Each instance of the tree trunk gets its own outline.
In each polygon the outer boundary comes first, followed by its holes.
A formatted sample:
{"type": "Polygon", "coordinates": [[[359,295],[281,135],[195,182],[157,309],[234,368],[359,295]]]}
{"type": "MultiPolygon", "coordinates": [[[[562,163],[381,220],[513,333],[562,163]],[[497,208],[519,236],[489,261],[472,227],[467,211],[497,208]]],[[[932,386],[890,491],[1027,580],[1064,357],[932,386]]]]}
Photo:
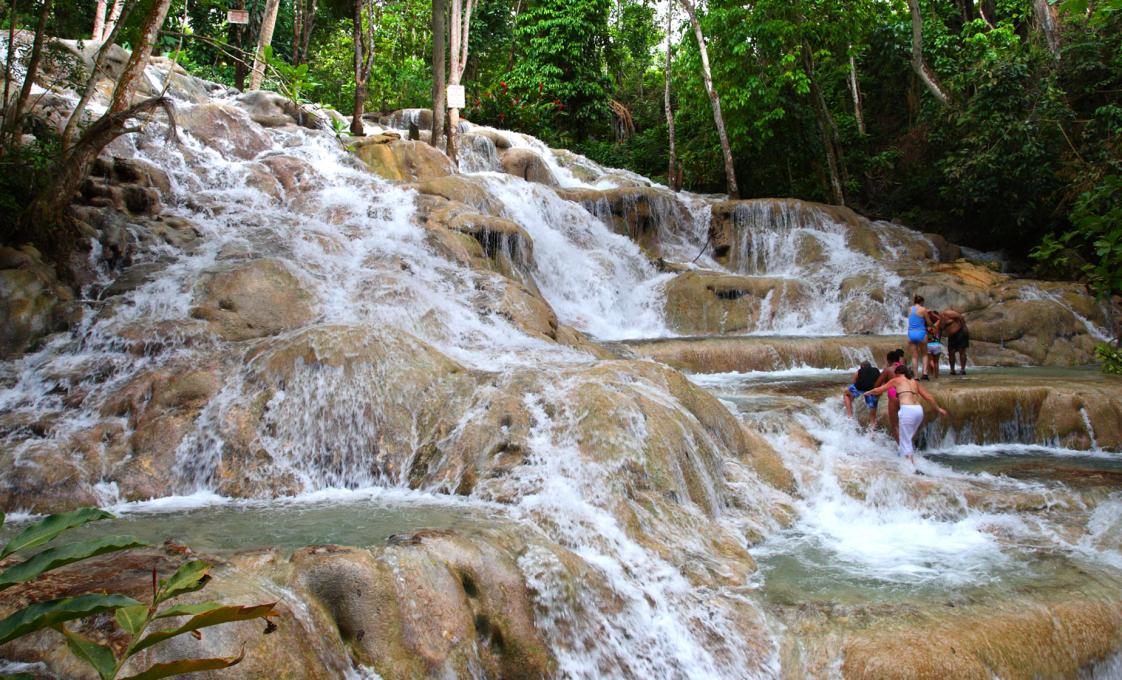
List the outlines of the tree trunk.
{"type": "Polygon", "coordinates": [[[102,32],[102,38],[113,31],[121,19],[122,12],[127,0],[114,0],[110,10],[108,18],[102,32]]]}
{"type": "Polygon", "coordinates": [[[944,106],[949,105],[950,100],[938,81],[937,76],[925,64],[922,51],[922,20],[918,0],[908,0],[912,23],[912,67],[921,81],[935,98],[944,106]]]}
{"type": "Polygon", "coordinates": [[[1055,59],[1059,59],[1061,55],[1061,40],[1057,7],[1051,4],[1046,0],[1033,0],[1033,9],[1035,21],[1039,30],[1043,35],[1049,50],[1055,59]]]}
{"type": "Polygon", "coordinates": [[[445,0],[432,0],[432,70],[433,74],[432,97],[432,122],[430,144],[436,148],[440,148],[445,126],[446,90],[446,73],[445,50],[446,45],[445,0]]]}
{"type": "Polygon", "coordinates": [[[98,0],[96,6],[95,10],[93,27],[91,33],[91,42],[101,42],[103,34],[105,33],[105,17],[107,9],[107,0],[98,0]]]}
{"type": "Polygon", "coordinates": [[[817,81],[813,60],[813,55],[809,43],[804,39],[802,46],[802,55],[818,125],[826,158],[829,175],[829,188],[833,204],[845,206],[845,181],[842,175],[844,164],[839,134],[817,81]]]}
{"type": "Polygon", "coordinates": [[[170,6],[171,0],[156,0],[151,6],[141,25],[139,44],[133,49],[114,90],[109,109],[109,113],[117,113],[127,109],[137,81],[143,74],[159,31],[163,24],[170,6]]]}
{"type": "Polygon", "coordinates": [[[855,58],[851,51],[849,57],[850,68],[849,77],[849,82],[854,108],[854,113],[859,133],[864,137],[867,133],[863,116],[861,96],[855,58]]]}
{"type": "Polygon", "coordinates": [[[133,2],[127,2],[119,21],[113,24],[112,28],[105,34],[94,60],[94,66],[87,80],[85,88],[77,104],[72,111],[67,121],[62,134],[61,143],[63,151],[67,151],[73,139],[73,132],[80,120],[90,99],[96,90],[96,86],[101,74],[106,73],[106,61],[111,48],[115,41],[121,27],[135,6],[133,2]]]}
{"type": "MultiPolygon", "coordinates": [[[[473,7],[473,0],[467,0],[466,9],[461,0],[452,0],[451,8],[450,37],[450,52],[451,59],[449,79],[451,85],[460,85],[467,61],[468,54],[470,21],[473,7]]],[[[454,168],[458,168],[457,145],[459,114],[459,108],[450,108],[449,113],[449,120],[446,152],[454,168]]]]}
{"type": "Polygon", "coordinates": [[[995,0],[979,0],[977,8],[980,16],[991,29],[995,28],[995,22],[996,4],[995,0]]]}
{"type": "Polygon", "coordinates": [[[274,31],[279,7],[279,0],[266,0],[261,26],[258,38],[250,80],[250,90],[258,90],[261,86],[265,71],[264,50],[266,46],[270,45],[274,31]]]}
{"type": "MultiPolygon", "coordinates": [[[[9,9],[8,48],[5,63],[5,73],[3,91],[3,115],[0,121],[0,132],[8,127],[8,120],[11,112],[10,99],[13,68],[15,61],[15,36],[17,17],[17,0],[12,0],[9,9]]],[[[0,154],[5,150],[5,146],[0,143],[0,154]]]]}
{"type": "Polygon", "coordinates": [[[667,184],[671,190],[677,192],[680,188],[680,182],[676,172],[677,164],[674,119],[671,101],[671,80],[673,20],[673,2],[667,5],[667,27],[666,38],[667,42],[666,49],[664,75],[664,107],[668,130],[668,165],[667,184]]]}
{"type": "Polygon", "coordinates": [[[703,79],[710,101],[723,153],[728,195],[731,200],[739,197],[732,154],[720,106],[719,96],[713,84],[705,39],[691,0],[679,0],[691,22],[700,53],[703,79]]]}
{"type": "MultiPolygon", "coordinates": [[[[32,52],[18,99],[10,115],[6,115],[7,132],[12,141],[18,139],[21,131],[21,124],[24,112],[41,59],[43,46],[47,38],[46,33],[47,20],[51,11],[53,0],[45,0],[41,10],[35,33],[32,52]]],[[[15,50],[9,50],[11,54],[15,50]]]]}

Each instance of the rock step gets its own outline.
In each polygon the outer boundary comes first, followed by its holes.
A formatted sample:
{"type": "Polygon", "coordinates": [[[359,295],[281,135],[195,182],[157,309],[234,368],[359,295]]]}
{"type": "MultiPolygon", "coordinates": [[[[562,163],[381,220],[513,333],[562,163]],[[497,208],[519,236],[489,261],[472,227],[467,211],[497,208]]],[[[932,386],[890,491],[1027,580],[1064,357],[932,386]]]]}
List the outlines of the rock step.
{"type": "MultiPolygon", "coordinates": [[[[610,344],[611,349],[630,358],[649,358],[682,370],[695,373],[770,371],[799,367],[846,369],[854,367],[866,359],[881,363],[884,356],[893,349],[906,347],[904,335],[854,335],[817,337],[799,336],[706,336],[633,340],[610,344]]],[[[972,340],[968,355],[968,366],[1024,366],[1032,363],[1028,356],[996,344],[972,340]]]]}

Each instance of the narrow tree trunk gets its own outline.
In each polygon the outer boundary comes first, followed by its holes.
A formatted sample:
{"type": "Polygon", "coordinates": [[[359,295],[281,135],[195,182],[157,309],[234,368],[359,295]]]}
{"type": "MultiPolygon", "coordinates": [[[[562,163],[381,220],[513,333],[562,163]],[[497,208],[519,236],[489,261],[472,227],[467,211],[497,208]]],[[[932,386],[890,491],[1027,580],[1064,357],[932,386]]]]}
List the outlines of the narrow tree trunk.
{"type": "Polygon", "coordinates": [[[258,90],[261,86],[265,71],[264,50],[266,46],[270,45],[274,31],[279,7],[279,0],[266,0],[261,26],[258,38],[250,80],[250,90],[258,90]]]}
{"type": "Polygon", "coordinates": [[[859,133],[864,137],[867,133],[863,117],[862,101],[855,58],[852,52],[852,46],[850,46],[849,63],[850,63],[849,82],[854,108],[854,113],[859,133]]]}
{"type": "Polygon", "coordinates": [[[802,56],[819,129],[826,158],[829,175],[829,187],[833,204],[845,206],[845,181],[843,177],[844,160],[842,156],[840,137],[821,90],[817,81],[812,52],[809,43],[804,39],[802,46],[802,56]]]}
{"type": "Polygon", "coordinates": [[[993,0],[980,0],[977,7],[979,15],[991,29],[995,28],[995,24],[996,2],[993,0]]]}
{"type": "Polygon", "coordinates": [[[432,97],[432,122],[430,144],[440,149],[445,127],[446,90],[446,73],[445,50],[446,45],[445,0],[432,0],[432,70],[433,74],[432,97]]]}
{"type": "MultiPolygon", "coordinates": [[[[12,0],[9,9],[9,24],[6,60],[5,65],[5,75],[3,91],[3,117],[0,123],[0,131],[7,129],[9,125],[9,118],[12,112],[10,97],[11,92],[12,76],[16,53],[15,44],[15,33],[17,9],[17,0],[12,0]]],[[[4,145],[0,145],[0,150],[4,150],[4,145]]]]}
{"type": "MultiPolygon", "coordinates": [[[[21,129],[21,124],[24,113],[41,59],[43,46],[47,38],[46,33],[46,24],[52,8],[53,0],[45,0],[40,12],[33,44],[32,52],[18,99],[10,115],[6,116],[8,128],[7,132],[12,140],[18,139],[21,129]]],[[[9,54],[15,53],[13,49],[9,46],[9,54]]]]}
{"type": "Polygon", "coordinates": [[[908,0],[912,23],[912,66],[917,75],[932,95],[943,105],[949,105],[950,100],[938,81],[937,77],[924,62],[922,50],[922,20],[918,0],[908,0]]]}
{"type": "Polygon", "coordinates": [[[667,14],[666,49],[664,75],[664,109],[667,122],[669,143],[668,154],[668,165],[667,184],[673,191],[677,191],[681,188],[677,173],[676,142],[673,111],[671,101],[671,80],[673,21],[673,2],[667,5],[667,14]]]}
{"type": "Polygon", "coordinates": [[[127,109],[139,78],[141,78],[159,31],[163,24],[170,6],[171,0],[156,0],[151,6],[141,25],[139,44],[133,50],[125,66],[114,90],[109,109],[110,113],[116,113],[127,109]]]}
{"type": "MultiPolygon", "coordinates": [[[[469,49],[469,33],[470,23],[473,6],[473,0],[468,0],[465,8],[461,0],[452,0],[451,10],[450,43],[450,55],[452,60],[450,67],[450,85],[460,85],[467,61],[469,49]]],[[[457,144],[459,118],[459,108],[450,108],[449,113],[449,120],[447,142],[447,154],[454,168],[458,168],[457,144]]]]}
{"type": "Polygon", "coordinates": [[[105,22],[107,7],[107,0],[98,0],[96,6],[95,10],[93,27],[91,33],[91,42],[101,42],[105,27],[105,22]]]}
{"type": "Polygon", "coordinates": [[[1046,0],[1033,0],[1033,9],[1035,21],[1039,30],[1043,35],[1049,50],[1055,59],[1059,59],[1061,55],[1061,40],[1057,7],[1051,4],[1046,0]]]}
{"type": "Polygon", "coordinates": [[[376,11],[376,4],[374,0],[354,0],[352,21],[353,25],[354,59],[355,81],[356,85],[354,109],[352,114],[351,133],[355,135],[364,135],[363,116],[369,78],[372,69],[375,52],[375,39],[380,13],[376,11]],[[366,11],[366,26],[363,25],[363,11],[364,7],[366,11]]]}
{"type": "Polygon", "coordinates": [[[108,18],[102,32],[102,38],[114,30],[118,23],[121,19],[123,10],[127,0],[115,0],[111,6],[108,18]]]}
{"type": "Polygon", "coordinates": [[[87,80],[85,88],[77,104],[72,111],[68,119],[62,134],[61,140],[63,151],[67,150],[73,140],[73,133],[83,114],[88,103],[95,91],[97,83],[102,75],[106,73],[106,63],[110,50],[114,43],[122,25],[135,6],[134,2],[127,2],[124,7],[119,21],[113,24],[107,34],[103,35],[103,41],[95,56],[93,68],[87,80]]]}
{"type": "Polygon", "coordinates": [[[719,96],[712,82],[707,49],[703,33],[691,0],[679,0],[691,22],[700,53],[703,79],[710,101],[723,153],[728,194],[730,199],[739,198],[732,154],[720,106],[719,96]]]}

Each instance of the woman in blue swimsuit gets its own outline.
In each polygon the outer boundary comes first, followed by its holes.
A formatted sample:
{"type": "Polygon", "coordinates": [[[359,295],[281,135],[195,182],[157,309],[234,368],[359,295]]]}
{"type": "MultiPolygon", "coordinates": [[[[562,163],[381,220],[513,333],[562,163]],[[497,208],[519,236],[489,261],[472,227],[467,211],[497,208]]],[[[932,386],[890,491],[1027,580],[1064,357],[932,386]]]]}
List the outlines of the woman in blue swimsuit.
{"type": "Polygon", "coordinates": [[[913,299],[914,303],[908,313],[908,330],[907,334],[908,346],[913,350],[914,366],[915,375],[921,375],[926,361],[927,320],[928,310],[923,306],[924,298],[917,294],[913,299]]]}

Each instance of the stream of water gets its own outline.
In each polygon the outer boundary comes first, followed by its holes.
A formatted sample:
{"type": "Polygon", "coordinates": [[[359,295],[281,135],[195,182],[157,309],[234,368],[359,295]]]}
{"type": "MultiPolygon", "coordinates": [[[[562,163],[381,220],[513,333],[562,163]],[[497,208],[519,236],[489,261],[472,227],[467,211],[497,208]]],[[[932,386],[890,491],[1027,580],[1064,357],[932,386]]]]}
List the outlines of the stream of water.
{"type": "MultiPolygon", "coordinates": [[[[838,395],[850,373],[808,365],[776,372],[690,376],[771,446],[794,476],[794,489],[780,492],[764,484],[715,436],[692,426],[697,419],[659,378],[581,373],[596,361],[590,352],[537,338],[493,310],[499,276],[439,255],[416,218],[415,190],[374,179],[328,132],[289,128],[261,130],[233,106],[232,115],[270,140],[270,148],[248,161],[185,136],[181,148],[156,142],[156,128],[115,148],[166,169],[173,184],[164,213],[193,220],[202,236],[192,252],[157,246],[141,252],[137,264],[160,264],[159,272],[130,291],[88,306],[77,333],[55,337],[35,352],[0,366],[0,413],[29,420],[51,417],[49,436],[28,438],[25,430],[10,429],[3,442],[13,466],[36,464],[44,445],[64,443],[106,419],[106,402],[145,372],[221,358],[223,385],[189,428],[176,452],[171,496],[146,502],[125,502],[105,461],[81,460],[79,466],[106,466],[96,491],[124,517],[121,529],[157,541],[167,537],[219,555],[264,546],[288,551],[313,542],[379,546],[394,534],[429,528],[463,530],[512,524],[533,530],[578,557],[595,585],[578,611],[566,591],[567,568],[552,551],[531,547],[517,561],[534,595],[561,677],[778,677],[785,618],[774,609],[810,601],[937,603],[948,598],[1015,598],[1027,589],[1068,587],[1084,572],[1104,583],[1122,584],[1122,467],[1112,455],[1051,448],[1044,442],[958,442],[933,450],[915,475],[897,462],[886,434],[865,432],[840,412],[838,395]],[[217,495],[229,414],[263,395],[258,378],[269,358],[230,344],[164,334],[164,351],[136,355],[122,338],[137,328],[174,327],[190,320],[198,282],[221,267],[261,257],[275,258],[310,291],[316,326],[395,330],[418,339],[496,386],[535,370],[536,380],[517,395],[529,422],[524,461],[498,483],[456,496],[439,484],[417,489],[404,472],[368,464],[388,436],[374,410],[401,407],[393,372],[372,366],[366,371],[300,365],[268,399],[261,441],[276,469],[292,480],[289,498],[234,499],[217,495]],[[672,518],[646,514],[615,486],[625,466],[589,455],[581,427],[590,414],[579,400],[602,389],[618,426],[599,445],[644,459],[648,438],[660,425],[632,403],[663,409],[696,459],[679,475],[695,494],[672,518]],[[710,560],[705,527],[718,526],[760,566],[748,580],[698,586],[689,563],[710,560]],[[262,160],[281,157],[302,162],[309,171],[296,190],[277,198],[253,183],[262,160]],[[1041,497],[1043,512],[978,501],[980,497],[1041,497]],[[755,510],[729,500],[737,494],[761,500],[755,510]],[[761,634],[751,645],[738,638],[746,627],[761,634]]],[[[633,241],[612,231],[603,219],[546,187],[499,173],[493,143],[474,142],[460,164],[534,240],[529,276],[562,322],[601,340],[668,337],[664,286],[674,275],[660,271],[633,241]]],[[[839,336],[855,305],[874,318],[874,331],[898,331],[902,279],[847,241],[845,227],[827,215],[781,207],[747,207],[736,217],[747,224],[729,273],[798,280],[815,304],[778,308],[755,333],[839,336]]],[[[605,188],[643,180],[575,157],[563,160],[538,140],[492,130],[541,155],[561,186],[605,188]]],[[[710,199],[683,198],[687,223],[660,223],[667,255],[684,260],[706,242],[710,199]]],[[[920,237],[894,225],[875,223],[874,238],[889,259],[920,237]]],[[[474,412],[468,409],[443,436],[450,441],[468,429],[474,412]]],[[[428,446],[418,423],[410,456],[428,446]]],[[[107,271],[88,295],[112,283],[107,271]]]]}

